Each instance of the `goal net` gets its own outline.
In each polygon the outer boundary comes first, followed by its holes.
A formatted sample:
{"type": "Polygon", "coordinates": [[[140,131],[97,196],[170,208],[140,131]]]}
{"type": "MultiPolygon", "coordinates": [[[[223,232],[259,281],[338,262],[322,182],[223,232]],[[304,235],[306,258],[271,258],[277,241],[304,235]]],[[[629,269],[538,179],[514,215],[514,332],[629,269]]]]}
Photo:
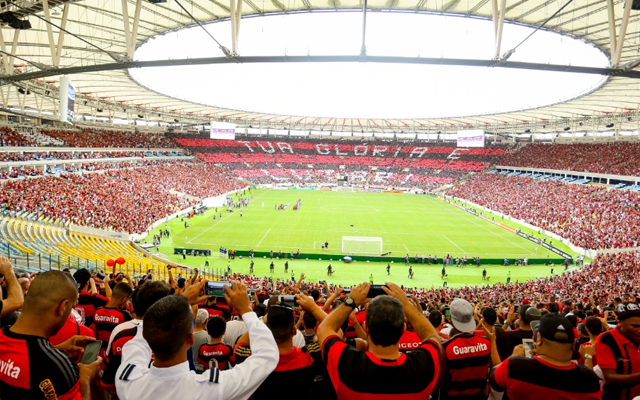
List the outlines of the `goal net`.
{"type": "Polygon", "coordinates": [[[379,255],[383,253],[383,241],[381,237],[366,237],[346,236],[342,236],[342,250],[343,254],[375,254],[379,255]]]}

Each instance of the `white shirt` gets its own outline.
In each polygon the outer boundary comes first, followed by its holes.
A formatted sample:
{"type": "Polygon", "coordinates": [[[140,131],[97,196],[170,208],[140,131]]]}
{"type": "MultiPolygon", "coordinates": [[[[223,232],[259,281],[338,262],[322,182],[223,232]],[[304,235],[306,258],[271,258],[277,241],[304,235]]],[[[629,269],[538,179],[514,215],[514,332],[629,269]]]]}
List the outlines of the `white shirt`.
{"type": "Polygon", "coordinates": [[[247,332],[247,328],[243,321],[237,320],[227,322],[226,329],[222,339],[223,343],[228,345],[234,347],[238,338],[242,336],[243,334],[247,332]]]}
{"type": "Polygon", "coordinates": [[[120,400],[152,399],[157,400],[192,399],[196,400],[203,399],[246,400],[277,366],[279,358],[278,348],[272,335],[266,325],[259,321],[253,312],[243,314],[243,319],[251,336],[251,347],[252,355],[246,361],[232,369],[220,372],[216,382],[215,376],[208,372],[201,375],[189,370],[189,363],[185,362],[168,368],[157,368],[149,364],[152,352],[142,334],[142,329],[138,328],[137,335],[123,347],[122,363],[117,372],[116,389],[120,400]]]}

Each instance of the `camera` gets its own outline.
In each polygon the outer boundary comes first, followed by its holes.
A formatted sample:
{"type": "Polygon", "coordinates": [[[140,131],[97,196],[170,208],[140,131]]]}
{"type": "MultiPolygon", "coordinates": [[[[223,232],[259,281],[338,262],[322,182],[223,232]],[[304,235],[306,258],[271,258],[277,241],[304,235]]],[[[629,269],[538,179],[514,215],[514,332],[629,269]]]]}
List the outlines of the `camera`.
{"type": "Polygon", "coordinates": [[[382,288],[386,286],[384,285],[371,285],[369,289],[369,291],[367,295],[367,298],[372,298],[376,297],[380,295],[384,295],[386,294],[382,288]]]}
{"type": "Polygon", "coordinates": [[[223,297],[226,292],[224,288],[226,286],[231,288],[231,283],[224,281],[211,281],[206,284],[205,290],[205,294],[209,296],[223,297]]]}
{"type": "Polygon", "coordinates": [[[279,304],[288,306],[292,308],[298,306],[297,299],[295,296],[279,296],[279,304]]]}

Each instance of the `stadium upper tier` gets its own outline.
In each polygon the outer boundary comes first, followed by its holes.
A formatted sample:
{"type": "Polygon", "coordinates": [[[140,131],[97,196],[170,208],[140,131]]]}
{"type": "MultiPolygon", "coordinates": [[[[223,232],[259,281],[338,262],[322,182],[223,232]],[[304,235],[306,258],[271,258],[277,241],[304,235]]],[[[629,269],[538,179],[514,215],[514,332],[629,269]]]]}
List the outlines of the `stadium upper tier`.
{"type": "Polygon", "coordinates": [[[46,144],[52,144],[58,146],[85,148],[142,148],[146,149],[169,148],[176,148],[176,144],[160,133],[137,132],[88,128],[63,130],[49,129],[40,129],[36,131],[18,130],[5,126],[0,128],[0,147],[35,147],[46,144]]]}
{"type": "Polygon", "coordinates": [[[500,165],[519,167],[539,168],[571,171],[634,176],[640,176],[640,143],[626,142],[620,143],[600,143],[596,144],[586,143],[564,144],[532,144],[525,146],[517,152],[507,155],[499,161],[500,165]]]}
{"type": "Polygon", "coordinates": [[[637,247],[640,240],[640,193],[624,190],[611,190],[603,186],[576,185],[563,182],[497,174],[480,174],[447,190],[446,194],[467,200],[554,233],[568,239],[576,246],[591,249],[637,247]]]}
{"type": "Polygon", "coordinates": [[[396,141],[377,141],[309,140],[284,138],[252,139],[230,141],[195,138],[191,137],[176,137],[175,141],[205,161],[223,165],[237,175],[256,183],[275,183],[279,182],[310,183],[335,182],[336,174],[348,174],[349,182],[359,184],[363,183],[385,185],[416,186],[430,186],[451,183],[467,173],[482,171],[496,163],[511,150],[510,146],[498,145],[485,148],[458,148],[451,143],[396,141]]]}

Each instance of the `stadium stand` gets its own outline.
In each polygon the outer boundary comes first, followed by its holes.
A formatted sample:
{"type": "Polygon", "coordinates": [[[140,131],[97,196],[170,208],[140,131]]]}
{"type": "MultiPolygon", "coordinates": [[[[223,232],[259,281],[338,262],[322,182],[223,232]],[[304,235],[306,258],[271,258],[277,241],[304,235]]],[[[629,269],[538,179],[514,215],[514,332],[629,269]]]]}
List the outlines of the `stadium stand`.
{"type": "Polygon", "coordinates": [[[62,141],[65,145],[73,147],[96,147],[103,148],[107,147],[118,148],[175,148],[174,142],[166,138],[164,134],[155,134],[113,130],[106,130],[91,128],[84,128],[77,130],[64,130],[42,129],[41,133],[55,139],[62,141]]]}
{"type": "Polygon", "coordinates": [[[27,147],[37,146],[37,142],[28,138],[28,137],[8,127],[0,127],[0,147],[10,147],[29,146],[27,147]]]}
{"type": "Polygon", "coordinates": [[[585,248],[595,249],[637,247],[640,240],[640,211],[637,206],[640,202],[640,195],[632,191],[610,189],[600,186],[567,184],[566,182],[492,173],[476,175],[467,181],[447,190],[446,194],[463,199],[504,214],[557,234],[570,240],[574,245],[585,248]]]}
{"type": "Polygon", "coordinates": [[[32,213],[36,218],[48,218],[96,228],[132,233],[145,232],[150,224],[180,210],[196,205],[199,198],[213,197],[241,187],[242,183],[221,169],[209,163],[188,163],[155,165],[130,169],[110,170],[104,173],[82,174],[63,174],[58,177],[48,176],[42,178],[5,181],[0,183],[0,202],[3,211],[32,213]],[[179,192],[193,197],[191,201],[178,195],[179,192]]]}
{"type": "Polygon", "coordinates": [[[29,267],[25,268],[31,272],[44,270],[69,268],[73,269],[86,268],[94,270],[104,270],[108,259],[124,258],[127,262],[122,268],[123,272],[133,275],[151,270],[164,276],[166,263],[150,257],[128,241],[68,232],[67,228],[58,224],[35,221],[25,219],[6,217],[0,217],[0,253],[14,260],[20,259],[19,265],[26,263],[25,257],[30,256],[29,267]]]}
{"type": "Polygon", "coordinates": [[[133,152],[129,151],[119,152],[95,152],[85,151],[63,152],[49,151],[43,152],[10,151],[12,152],[0,152],[0,162],[18,162],[41,161],[72,160],[87,160],[109,158],[134,158],[157,157],[168,157],[189,156],[188,154],[180,152],[133,152]]]}
{"type": "Polygon", "coordinates": [[[519,167],[539,168],[583,172],[632,176],[638,176],[640,169],[640,158],[636,155],[640,154],[640,143],[634,142],[619,142],[615,143],[586,143],[564,144],[533,144],[527,145],[500,160],[500,165],[519,167]]]}
{"type": "Polygon", "coordinates": [[[443,184],[451,183],[468,173],[483,171],[511,151],[511,147],[498,145],[481,149],[462,149],[446,143],[421,143],[406,141],[349,141],[325,139],[292,139],[288,138],[226,141],[201,138],[183,137],[173,134],[173,138],[179,145],[186,148],[205,161],[223,165],[235,174],[256,184],[267,183],[335,183],[335,173],[347,173],[350,184],[361,185],[435,188],[443,184]]]}

